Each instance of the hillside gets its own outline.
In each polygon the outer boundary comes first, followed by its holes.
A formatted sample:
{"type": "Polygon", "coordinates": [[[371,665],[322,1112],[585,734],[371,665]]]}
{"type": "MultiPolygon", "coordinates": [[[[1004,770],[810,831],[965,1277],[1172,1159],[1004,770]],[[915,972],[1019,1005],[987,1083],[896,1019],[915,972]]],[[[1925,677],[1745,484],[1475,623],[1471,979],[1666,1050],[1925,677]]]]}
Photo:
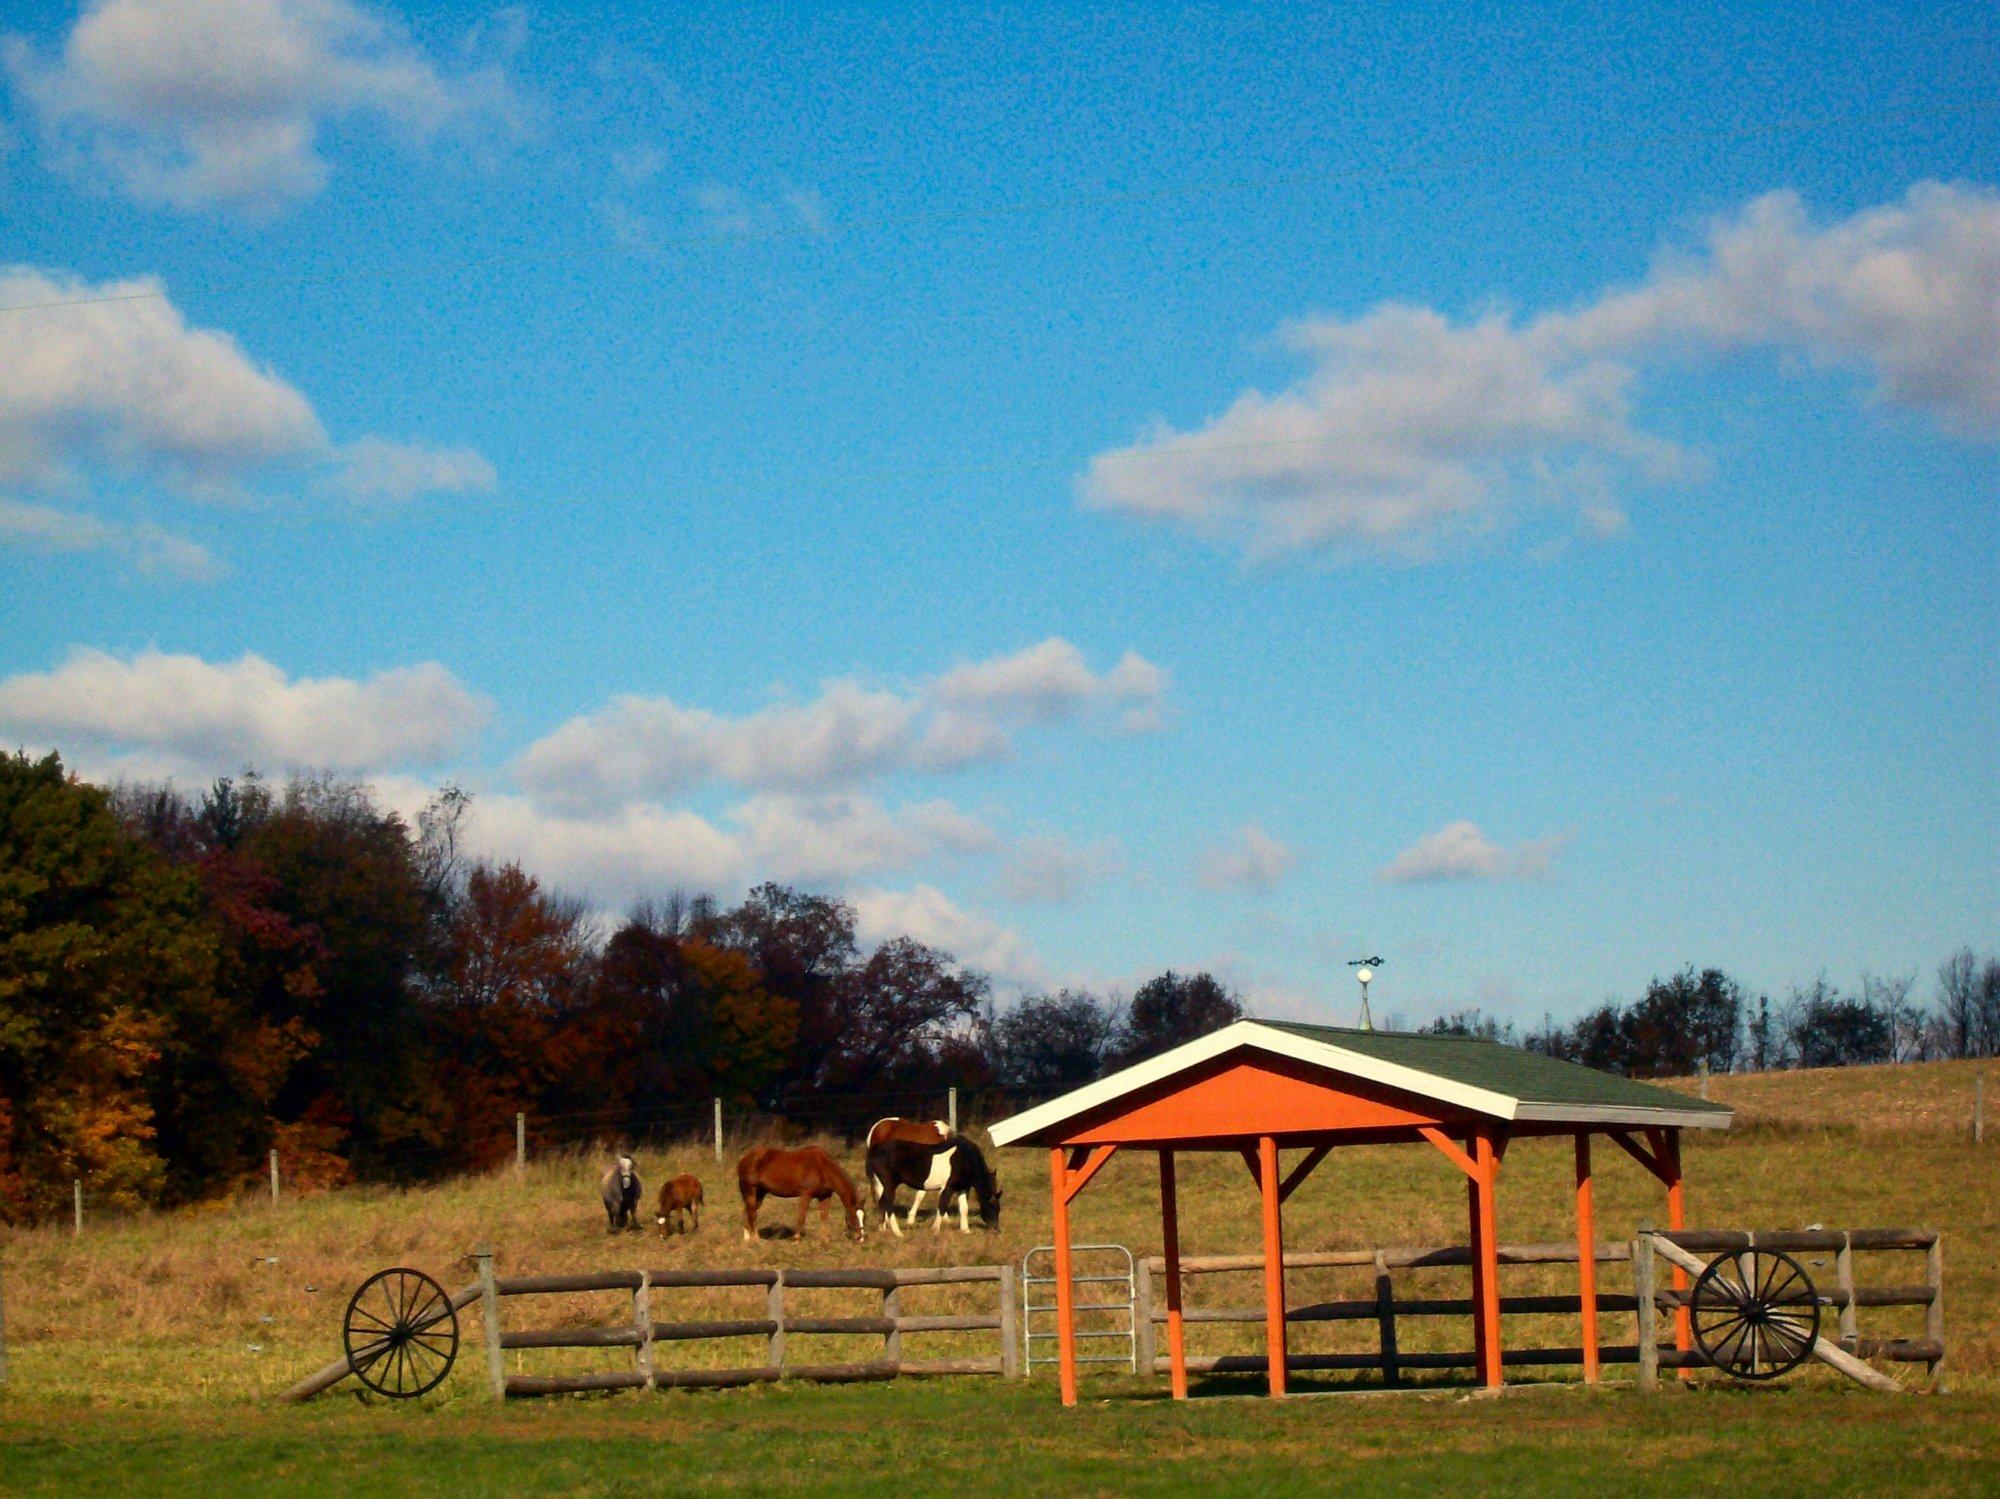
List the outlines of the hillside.
{"type": "MultiPolygon", "coordinates": [[[[875,1232],[856,1245],[813,1224],[806,1240],[743,1244],[732,1176],[704,1147],[680,1146],[640,1152],[649,1187],[681,1169],[696,1172],[708,1186],[708,1215],[697,1236],[608,1240],[595,1193],[597,1159],[567,1155],[534,1162],[521,1180],[509,1171],[417,1190],[353,1189],[272,1206],[252,1201],[90,1226],[80,1240],[56,1228],[14,1233],[5,1251],[6,1303],[14,1400],[77,1398],[143,1406],[230,1403],[272,1394],[337,1351],[339,1315],[350,1289],[375,1268],[410,1263],[455,1286],[469,1280],[468,1250],[491,1241],[503,1273],[626,1266],[925,1264],[1012,1261],[1049,1238],[1045,1166],[1033,1151],[998,1153],[1006,1204],[998,1234],[918,1233],[901,1241],[875,1232]]],[[[2000,1191],[2000,1130],[1977,1152],[1968,1140],[1973,1063],[1713,1079],[1710,1095],[1740,1107],[1739,1127],[1720,1139],[1692,1138],[1686,1150],[1691,1224],[1746,1227],[1923,1225],[1944,1231],[1951,1379],[1959,1391],[2000,1392],[2000,1191]]],[[[1287,1241],[1294,1249],[1457,1243],[1464,1235],[1463,1193],[1448,1167],[1425,1148],[1338,1152],[1287,1206],[1287,1241]]],[[[1256,1248],[1255,1198],[1241,1162],[1232,1157],[1190,1160],[1182,1176],[1184,1252],[1195,1254],[1256,1248]]],[[[1499,1198],[1505,1239],[1563,1239],[1570,1233],[1567,1145],[1525,1141],[1508,1155],[1499,1198]]],[[[1150,1158],[1116,1158],[1077,1202],[1076,1238],[1158,1252],[1157,1186],[1150,1158]]],[[[1599,1168],[1599,1235],[1613,1239],[1664,1216],[1659,1191],[1616,1151],[1604,1151],[1599,1168]]],[[[528,1367],[593,1367],[628,1355],[608,1351],[545,1356],[528,1367]]],[[[1362,1281],[1296,1274],[1294,1297],[1325,1289],[1361,1294],[1362,1281]]],[[[686,1293],[677,1316],[735,1305],[732,1292],[686,1293]]],[[[1508,1291],[1562,1286],[1552,1273],[1508,1270],[1508,1291]]],[[[1213,1300],[1255,1301],[1254,1286],[1216,1281],[1199,1291],[1213,1300]]],[[[1864,1332],[1912,1331],[1904,1313],[1864,1313],[1864,1332]]],[[[828,1310],[862,1311],[854,1292],[826,1292],[828,1310]]],[[[1305,1347],[1341,1347],[1340,1333],[1314,1328],[1305,1347]]],[[[1916,1280],[1911,1265],[1884,1265],[1874,1280],[1916,1280]]],[[[542,1309],[541,1322],[580,1320],[585,1308],[542,1309]]],[[[790,1223],[789,1205],[766,1204],[764,1223],[790,1223]]],[[[946,1310],[953,1293],[937,1290],[919,1310],[946,1310]]],[[[729,1362],[724,1345],[703,1344],[701,1357],[729,1362]]],[[[1440,1346],[1459,1342],[1463,1329],[1438,1326],[1440,1346]]],[[[1229,1346],[1202,1327],[1202,1349],[1229,1346]]],[[[1451,1272],[1435,1271],[1433,1283],[1449,1294],[1451,1272]]],[[[2000,1093],[2000,1069],[1989,1069],[1988,1094],[2000,1093]]],[[[853,1339],[826,1356],[857,1356],[853,1339]]],[[[621,1298],[605,1297],[601,1312],[612,1317],[621,1298]]],[[[1614,1319],[1606,1338],[1630,1336],[1614,1319]]]]}

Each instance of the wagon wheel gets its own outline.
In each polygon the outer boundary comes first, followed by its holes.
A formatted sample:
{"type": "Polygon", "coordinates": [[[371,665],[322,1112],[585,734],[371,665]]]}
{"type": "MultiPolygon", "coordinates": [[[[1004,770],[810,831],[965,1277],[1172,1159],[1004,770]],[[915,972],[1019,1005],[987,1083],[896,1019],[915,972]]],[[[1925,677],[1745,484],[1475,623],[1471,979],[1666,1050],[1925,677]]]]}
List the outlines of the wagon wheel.
{"type": "Polygon", "coordinates": [[[1715,1367],[1741,1380],[1771,1380],[1794,1369],[1811,1354],[1818,1336],[1821,1310],[1819,1296],[1804,1269],[1790,1255],[1770,1250],[1749,1249],[1715,1258],[1696,1280],[1690,1298],[1694,1336],[1704,1357],[1715,1367]]]}
{"type": "Polygon", "coordinates": [[[449,1296],[437,1282],[414,1268],[392,1268],[377,1273],[363,1283],[348,1304],[344,1324],[344,1344],[350,1369],[369,1389],[393,1399],[416,1398],[434,1389],[450,1371],[458,1348],[458,1319],[449,1296]]]}

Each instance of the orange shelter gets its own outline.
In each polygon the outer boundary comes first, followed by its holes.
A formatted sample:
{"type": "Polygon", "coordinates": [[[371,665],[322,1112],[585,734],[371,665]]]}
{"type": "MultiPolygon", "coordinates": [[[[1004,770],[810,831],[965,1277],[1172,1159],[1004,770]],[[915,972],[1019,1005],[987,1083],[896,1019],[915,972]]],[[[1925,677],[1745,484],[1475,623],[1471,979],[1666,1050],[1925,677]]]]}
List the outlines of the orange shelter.
{"type": "MultiPolygon", "coordinates": [[[[1428,1142],[1465,1175],[1472,1251],[1475,1361],[1480,1382],[1493,1389],[1503,1382],[1495,1200],[1501,1163],[1513,1139],[1564,1135],[1573,1139],[1584,1373],[1594,1381],[1598,1362],[1591,1149],[1593,1135],[1607,1136],[1666,1186],[1668,1228],[1684,1227],[1680,1134],[1685,1128],[1727,1128],[1733,1115],[1726,1107],[1485,1039],[1243,1020],[993,1125],[996,1146],[1040,1146],[1049,1150],[1054,1227],[1060,1384],[1066,1406],[1077,1398],[1075,1312],[1070,1255],[1070,1204],[1120,1148],[1158,1152],[1168,1347],[1174,1398],[1188,1396],[1175,1175],[1177,1152],[1218,1151],[1242,1154],[1259,1186],[1262,1211],[1267,1366],[1270,1394],[1281,1397],[1287,1388],[1283,1204],[1337,1146],[1428,1142]]],[[[1684,1310],[1677,1318],[1677,1341],[1691,1346],[1684,1310]]]]}

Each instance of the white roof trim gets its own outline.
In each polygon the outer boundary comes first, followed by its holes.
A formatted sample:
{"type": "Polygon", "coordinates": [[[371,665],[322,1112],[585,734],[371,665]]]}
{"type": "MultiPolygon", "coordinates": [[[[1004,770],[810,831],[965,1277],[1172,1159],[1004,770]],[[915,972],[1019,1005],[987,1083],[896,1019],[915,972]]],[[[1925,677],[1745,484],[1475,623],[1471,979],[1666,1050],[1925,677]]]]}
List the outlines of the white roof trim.
{"type": "Polygon", "coordinates": [[[1512,1096],[1449,1081],[1432,1074],[1270,1027],[1253,1020],[1242,1020],[993,1125],[989,1131],[996,1146],[1006,1146],[1232,1050],[1250,1047],[1346,1073],[1406,1092],[1503,1119],[1514,1119],[1519,1102],[1512,1096]]]}
{"type": "Polygon", "coordinates": [[[1514,1096],[1451,1081],[1425,1071],[1396,1064],[1328,1042],[1313,1040],[1247,1018],[994,1124],[989,1131],[995,1146],[1008,1146],[1237,1048],[1253,1048],[1348,1074],[1411,1094],[1508,1121],[1575,1120],[1593,1123],[1724,1128],[1733,1115],[1702,1110],[1678,1110],[1668,1107],[1524,1104],[1514,1096]]]}

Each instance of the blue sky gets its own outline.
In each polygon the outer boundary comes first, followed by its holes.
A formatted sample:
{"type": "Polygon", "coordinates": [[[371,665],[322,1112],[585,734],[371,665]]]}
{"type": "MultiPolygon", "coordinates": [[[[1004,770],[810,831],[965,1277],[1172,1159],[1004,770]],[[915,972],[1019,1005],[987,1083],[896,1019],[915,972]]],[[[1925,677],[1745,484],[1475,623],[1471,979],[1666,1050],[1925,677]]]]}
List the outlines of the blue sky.
{"type": "Polygon", "coordinates": [[[2000,579],[2000,25],[1989,6],[1863,7],[1234,10],[466,8],[294,0],[116,0],[9,10],[0,88],[0,736],[110,776],[334,765],[407,807],[448,778],[474,788],[481,844],[612,910],[646,890],[786,878],[848,895],[872,932],[909,928],[1021,984],[1126,984],[1165,965],[1216,967],[1268,1012],[1345,1019],[1348,956],[1385,955],[1377,1005],[1413,1020],[1470,1003],[1534,1023],[1694,961],[1759,987],[1916,969],[2000,934],[2000,699],[1994,582],[2000,579]]]}

